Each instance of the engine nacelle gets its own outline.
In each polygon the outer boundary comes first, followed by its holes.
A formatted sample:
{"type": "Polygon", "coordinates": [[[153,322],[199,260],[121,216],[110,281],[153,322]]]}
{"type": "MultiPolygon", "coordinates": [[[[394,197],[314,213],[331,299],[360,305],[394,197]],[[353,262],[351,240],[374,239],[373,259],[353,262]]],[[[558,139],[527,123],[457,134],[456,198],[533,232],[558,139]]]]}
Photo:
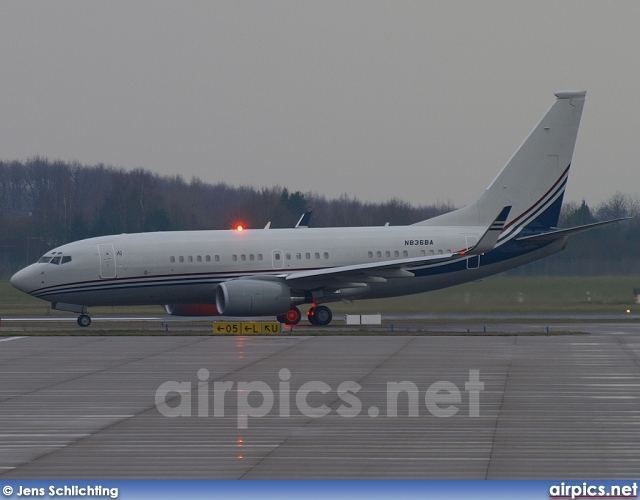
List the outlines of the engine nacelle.
{"type": "Polygon", "coordinates": [[[221,283],[216,290],[216,304],[218,312],[222,315],[233,316],[248,316],[275,315],[287,313],[293,304],[304,302],[304,298],[292,297],[291,288],[281,282],[264,280],[238,279],[221,283]]]}

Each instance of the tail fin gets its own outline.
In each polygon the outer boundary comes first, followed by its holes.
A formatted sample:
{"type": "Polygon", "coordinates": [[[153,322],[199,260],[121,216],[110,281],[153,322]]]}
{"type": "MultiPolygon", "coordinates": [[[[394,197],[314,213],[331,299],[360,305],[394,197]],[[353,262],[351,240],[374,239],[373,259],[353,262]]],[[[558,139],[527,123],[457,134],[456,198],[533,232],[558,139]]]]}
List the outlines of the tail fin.
{"type": "Polygon", "coordinates": [[[467,207],[415,224],[429,226],[489,226],[493,221],[496,213],[506,206],[512,206],[504,231],[509,233],[520,230],[525,227],[555,227],[557,224],[584,103],[586,91],[566,91],[556,93],[557,100],[478,200],[467,207]]]}

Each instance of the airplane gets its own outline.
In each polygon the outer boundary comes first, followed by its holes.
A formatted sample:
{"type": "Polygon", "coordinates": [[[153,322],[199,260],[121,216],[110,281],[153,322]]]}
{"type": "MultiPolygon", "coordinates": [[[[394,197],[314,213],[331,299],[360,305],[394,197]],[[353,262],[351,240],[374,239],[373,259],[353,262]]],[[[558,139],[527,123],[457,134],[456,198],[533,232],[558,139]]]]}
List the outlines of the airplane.
{"type": "Polygon", "coordinates": [[[85,327],[92,323],[86,308],[93,306],[164,305],[169,313],[200,315],[215,314],[234,317],[275,316],[282,323],[294,325],[303,317],[298,305],[309,304],[307,318],[312,325],[329,325],[333,317],[329,303],[415,294],[474,281],[548,256],[565,249],[569,236],[621,220],[617,219],[571,228],[557,228],[585,98],[586,91],[563,91],[555,94],[556,101],[477,201],[463,208],[407,226],[308,228],[269,229],[189,231],[124,234],[90,238],[62,245],[46,253],[39,261],[12,275],[11,284],[21,291],[52,303],[52,309],[78,313],[78,326],[85,327]]]}

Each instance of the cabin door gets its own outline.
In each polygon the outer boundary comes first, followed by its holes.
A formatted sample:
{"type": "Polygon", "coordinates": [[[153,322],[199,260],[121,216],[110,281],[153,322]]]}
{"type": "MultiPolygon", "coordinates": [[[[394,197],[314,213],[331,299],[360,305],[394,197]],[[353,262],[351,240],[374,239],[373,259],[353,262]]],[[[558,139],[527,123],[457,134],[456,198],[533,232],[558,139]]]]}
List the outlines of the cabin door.
{"type": "Polygon", "coordinates": [[[116,258],[113,245],[111,244],[101,244],[97,245],[99,253],[100,263],[100,278],[105,279],[110,279],[116,277],[116,258]]]}
{"type": "MultiPolygon", "coordinates": [[[[480,258],[478,255],[474,255],[467,258],[467,269],[477,269],[479,266],[479,262],[480,258]]],[[[468,250],[475,246],[478,242],[478,238],[474,236],[465,236],[467,250],[468,250]]]]}
{"type": "Polygon", "coordinates": [[[273,250],[272,253],[272,265],[274,269],[282,269],[284,266],[284,258],[283,251],[281,250],[273,250]]]}

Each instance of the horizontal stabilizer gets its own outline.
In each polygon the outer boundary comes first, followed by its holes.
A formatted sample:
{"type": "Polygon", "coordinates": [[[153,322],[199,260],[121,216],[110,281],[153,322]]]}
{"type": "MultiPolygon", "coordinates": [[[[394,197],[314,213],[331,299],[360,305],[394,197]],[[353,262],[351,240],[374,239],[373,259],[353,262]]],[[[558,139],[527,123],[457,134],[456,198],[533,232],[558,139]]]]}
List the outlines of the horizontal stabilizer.
{"type": "Polygon", "coordinates": [[[543,233],[520,237],[515,241],[533,244],[545,243],[557,240],[561,238],[588,231],[596,228],[632,218],[633,217],[624,217],[616,219],[563,229],[558,229],[543,233]]]}

